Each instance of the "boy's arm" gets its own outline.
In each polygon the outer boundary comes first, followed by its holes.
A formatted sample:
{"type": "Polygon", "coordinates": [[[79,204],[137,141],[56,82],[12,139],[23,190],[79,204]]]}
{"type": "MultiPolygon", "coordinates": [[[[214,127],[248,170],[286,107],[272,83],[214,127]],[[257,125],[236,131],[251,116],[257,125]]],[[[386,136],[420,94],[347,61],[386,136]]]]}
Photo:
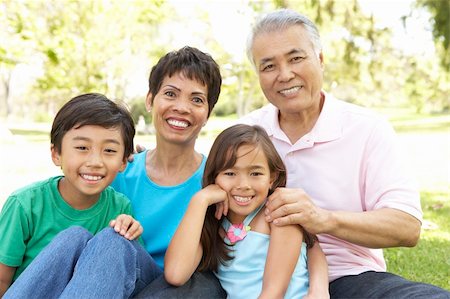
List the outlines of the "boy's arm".
{"type": "Polygon", "coordinates": [[[0,263],[0,299],[4,294],[7,290],[11,284],[14,275],[16,270],[16,267],[11,267],[0,263]]]}
{"type": "Polygon", "coordinates": [[[185,214],[172,239],[166,252],[164,262],[164,273],[166,281],[173,285],[180,286],[187,282],[200,263],[203,251],[200,241],[203,224],[208,206],[218,202],[226,200],[226,193],[216,185],[209,185],[195,194],[192,198],[185,214]]]}
{"type": "Polygon", "coordinates": [[[288,287],[299,257],[303,238],[303,234],[300,227],[297,225],[291,225],[282,227],[278,227],[270,223],[271,232],[270,235],[270,241],[268,253],[264,271],[262,291],[259,298],[283,298],[288,287]]]}
{"type": "Polygon", "coordinates": [[[307,294],[303,299],[316,298],[322,298],[326,299],[330,297],[329,294],[328,267],[326,259],[324,254],[320,246],[318,241],[316,241],[313,247],[307,250],[309,279],[309,289],[307,294]]]}

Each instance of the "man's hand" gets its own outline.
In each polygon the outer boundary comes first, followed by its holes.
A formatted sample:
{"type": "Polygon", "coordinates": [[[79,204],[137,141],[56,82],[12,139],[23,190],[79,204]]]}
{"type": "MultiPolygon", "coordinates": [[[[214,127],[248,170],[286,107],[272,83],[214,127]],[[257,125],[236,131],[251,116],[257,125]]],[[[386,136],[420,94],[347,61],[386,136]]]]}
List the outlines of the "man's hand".
{"type": "Polygon", "coordinates": [[[283,226],[293,224],[298,224],[304,227],[309,232],[315,234],[324,233],[326,230],[330,212],[320,208],[315,205],[307,194],[301,189],[281,188],[277,188],[268,198],[265,211],[266,217],[266,221],[272,222],[276,225],[283,226]]]}
{"type": "Polygon", "coordinates": [[[123,236],[127,239],[129,240],[133,240],[137,238],[142,234],[143,230],[143,228],[139,222],[129,215],[124,214],[120,214],[116,219],[112,220],[111,221],[109,225],[118,233],[123,236]]]}

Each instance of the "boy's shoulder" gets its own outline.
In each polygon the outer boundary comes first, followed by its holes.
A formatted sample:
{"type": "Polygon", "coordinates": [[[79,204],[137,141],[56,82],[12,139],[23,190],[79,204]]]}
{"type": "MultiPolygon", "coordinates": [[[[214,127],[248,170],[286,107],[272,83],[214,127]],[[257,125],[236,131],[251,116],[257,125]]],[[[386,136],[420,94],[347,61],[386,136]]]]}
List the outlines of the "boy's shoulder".
{"type": "Polygon", "coordinates": [[[24,211],[30,212],[33,210],[41,209],[46,204],[44,203],[49,202],[49,198],[53,197],[58,192],[57,189],[58,182],[62,176],[56,176],[40,181],[34,182],[30,184],[20,188],[12,192],[7,199],[3,206],[2,211],[4,211],[17,208],[18,207],[24,211]]]}
{"type": "Polygon", "coordinates": [[[58,182],[63,176],[55,176],[44,180],[34,182],[30,184],[20,188],[12,192],[9,197],[13,197],[19,199],[27,199],[43,193],[47,195],[49,191],[53,190],[57,190],[57,186],[58,182]]]}

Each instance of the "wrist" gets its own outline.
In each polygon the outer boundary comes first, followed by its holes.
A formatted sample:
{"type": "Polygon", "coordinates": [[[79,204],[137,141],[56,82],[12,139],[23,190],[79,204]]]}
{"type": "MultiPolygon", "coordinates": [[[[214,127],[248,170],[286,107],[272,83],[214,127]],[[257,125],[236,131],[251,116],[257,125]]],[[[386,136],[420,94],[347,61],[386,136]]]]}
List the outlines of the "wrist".
{"type": "Polygon", "coordinates": [[[194,195],[194,196],[191,201],[195,202],[196,205],[200,206],[205,209],[207,209],[210,204],[208,198],[207,194],[205,194],[205,193],[201,191],[194,195]]]}
{"type": "Polygon", "coordinates": [[[323,218],[321,222],[322,224],[322,228],[320,232],[318,233],[331,234],[337,228],[338,222],[337,216],[336,212],[327,210],[322,210],[322,212],[323,218]]]}

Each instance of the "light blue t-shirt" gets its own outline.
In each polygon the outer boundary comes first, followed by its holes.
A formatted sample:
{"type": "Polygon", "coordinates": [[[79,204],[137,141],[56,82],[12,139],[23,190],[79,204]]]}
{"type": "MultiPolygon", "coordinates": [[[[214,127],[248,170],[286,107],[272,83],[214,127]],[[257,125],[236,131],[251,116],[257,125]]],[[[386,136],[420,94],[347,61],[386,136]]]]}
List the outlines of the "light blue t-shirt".
{"type": "MultiPolygon", "coordinates": [[[[247,299],[258,298],[262,289],[263,277],[265,264],[269,247],[270,236],[266,234],[261,233],[250,230],[245,238],[230,246],[231,250],[230,255],[234,257],[232,260],[228,261],[226,265],[220,264],[216,275],[227,294],[227,299],[247,299]]],[[[301,246],[301,251],[288,288],[285,294],[284,298],[303,298],[307,293],[309,286],[309,276],[307,266],[306,244],[303,242],[301,246]]],[[[244,226],[248,225],[259,210],[258,208],[255,212],[247,216],[244,221],[244,226]]],[[[231,225],[228,220],[224,218],[222,225],[226,232],[231,225]]],[[[224,242],[229,242],[227,238],[224,242]]]]}
{"type": "Polygon", "coordinates": [[[134,155],[134,162],[129,163],[125,171],[118,174],[116,178],[111,185],[118,191],[124,194],[130,199],[135,217],[140,222],[144,229],[142,236],[146,249],[161,269],[164,267],[164,256],[170,242],[179,224],[187,209],[189,203],[193,195],[201,189],[201,182],[207,157],[203,156],[202,163],[192,176],[187,180],[179,185],[171,186],[161,186],[151,181],[146,172],[146,159],[147,151],[134,155]]]}

